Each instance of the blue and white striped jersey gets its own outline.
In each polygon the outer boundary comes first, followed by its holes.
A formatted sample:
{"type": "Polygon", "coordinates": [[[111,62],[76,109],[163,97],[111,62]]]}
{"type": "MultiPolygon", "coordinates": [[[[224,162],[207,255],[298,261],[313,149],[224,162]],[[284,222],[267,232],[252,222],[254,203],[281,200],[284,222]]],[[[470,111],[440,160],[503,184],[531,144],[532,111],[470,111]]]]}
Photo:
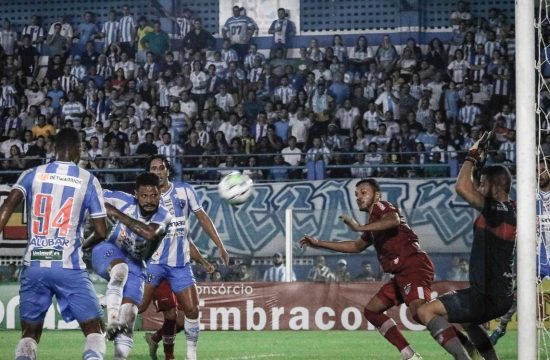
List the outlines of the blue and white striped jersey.
{"type": "MultiPolygon", "coordinates": [[[[131,217],[147,224],[152,223],[158,224],[164,233],[169,225],[172,217],[164,207],[160,205],[157,211],[151,215],[146,217],[141,214],[139,207],[138,201],[135,196],[119,191],[104,190],[105,201],[112,205],[125,214],[131,217]]],[[[121,222],[116,222],[106,240],[114,244],[120,248],[133,258],[137,260],[145,260],[149,247],[146,239],[139,236],[121,222]]]]}
{"type": "Polygon", "coordinates": [[[81,247],[83,240],[84,220],[87,213],[93,218],[106,217],[103,194],[99,181],[90,173],[71,162],[56,161],[51,163],[39,166],[25,171],[19,178],[14,188],[20,190],[24,195],[27,207],[27,222],[29,237],[28,245],[24,257],[24,265],[47,267],[57,266],[68,269],[86,269],[82,256],[81,247]]]}
{"type": "Polygon", "coordinates": [[[232,16],[226,22],[223,27],[223,30],[227,32],[231,43],[234,44],[248,44],[250,40],[251,35],[248,31],[250,30],[252,32],[257,30],[258,28],[254,20],[247,16],[240,16],[236,17],[232,16]]]}
{"type": "Polygon", "coordinates": [[[162,264],[175,267],[181,267],[186,265],[190,260],[189,244],[188,240],[189,228],[189,219],[191,212],[195,213],[203,208],[197,194],[192,186],[184,182],[177,182],[171,184],[170,188],[167,192],[162,194],[162,202],[164,206],[172,216],[172,219],[166,235],[159,246],[157,250],[153,255],[150,261],[151,264],[162,264]]]}

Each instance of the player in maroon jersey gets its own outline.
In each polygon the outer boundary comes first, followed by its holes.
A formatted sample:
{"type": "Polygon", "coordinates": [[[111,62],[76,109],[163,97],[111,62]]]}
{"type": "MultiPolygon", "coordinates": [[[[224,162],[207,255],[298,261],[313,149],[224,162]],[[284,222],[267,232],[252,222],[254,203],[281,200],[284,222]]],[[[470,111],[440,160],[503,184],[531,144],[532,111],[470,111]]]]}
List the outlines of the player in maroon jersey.
{"type": "Polygon", "coordinates": [[[376,327],[383,336],[399,350],[403,359],[422,359],[411,347],[398,328],[394,320],[383,313],[391,307],[406,303],[413,318],[417,321],[417,309],[431,299],[431,286],[434,275],[434,267],[428,255],[420,249],[417,236],[401,216],[398,209],[388,202],[381,200],[380,186],[375,179],[362,179],[356,185],[355,197],[360,210],[369,212],[369,222],[364,225],[359,224],[349,216],[344,215],[340,217],[352,230],[363,233],[361,237],[353,241],[323,241],[307,235],[300,239],[300,245],[316,248],[322,248],[345,253],[359,253],[371,245],[375,247],[380,264],[385,272],[394,274],[393,279],[383,285],[375,296],[369,301],[364,310],[365,318],[376,327]]]}

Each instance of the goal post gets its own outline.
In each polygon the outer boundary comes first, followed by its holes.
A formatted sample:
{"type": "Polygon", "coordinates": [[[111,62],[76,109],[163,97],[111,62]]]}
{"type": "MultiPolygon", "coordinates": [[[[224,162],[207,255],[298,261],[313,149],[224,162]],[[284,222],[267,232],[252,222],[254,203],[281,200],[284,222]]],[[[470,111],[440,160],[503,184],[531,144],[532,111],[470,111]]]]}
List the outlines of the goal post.
{"type": "Polygon", "coordinates": [[[536,86],[535,75],[536,71],[535,58],[535,8],[533,0],[515,0],[515,22],[516,30],[515,37],[516,49],[515,64],[516,86],[517,148],[517,245],[518,342],[518,356],[523,360],[537,360],[537,320],[536,311],[537,307],[536,294],[537,288],[536,265],[536,192],[537,187],[536,166],[536,86]]]}

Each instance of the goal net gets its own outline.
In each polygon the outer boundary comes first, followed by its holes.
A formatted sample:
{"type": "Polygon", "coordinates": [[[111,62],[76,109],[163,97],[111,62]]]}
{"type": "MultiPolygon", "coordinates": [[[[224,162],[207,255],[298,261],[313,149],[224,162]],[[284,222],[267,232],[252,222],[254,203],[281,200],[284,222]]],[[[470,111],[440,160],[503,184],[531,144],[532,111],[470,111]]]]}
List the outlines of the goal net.
{"type": "MultiPolygon", "coordinates": [[[[550,0],[540,0],[539,6],[536,10],[535,33],[537,43],[536,72],[537,91],[536,95],[537,135],[537,162],[545,161],[547,171],[550,171],[550,64],[550,21],[548,9],[550,0]]],[[[545,220],[550,220],[550,200],[543,198],[539,192],[537,200],[537,212],[538,216],[537,227],[537,256],[539,260],[537,265],[537,313],[538,359],[550,359],[550,279],[544,275],[550,273],[550,223],[547,224],[545,220]]]]}

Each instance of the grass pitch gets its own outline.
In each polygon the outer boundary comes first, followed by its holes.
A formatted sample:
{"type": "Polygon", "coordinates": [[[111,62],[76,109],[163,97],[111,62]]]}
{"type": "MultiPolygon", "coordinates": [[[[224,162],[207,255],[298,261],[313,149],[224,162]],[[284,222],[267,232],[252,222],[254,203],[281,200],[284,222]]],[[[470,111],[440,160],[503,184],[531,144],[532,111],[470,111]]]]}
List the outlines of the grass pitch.
{"type": "MultiPolygon", "coordinates": [[[[277,359],[360,359],[399,360],[400,356],[396,349],[391,345],[376,331],[262,331],[258,332],[248,331],[203,331],[200,336],[198,355],[200,360],[277,359]]],[[[84,341],[83,335],[78,331],[44,331],[38,351],[38,358],[44,360],[72,360],[81,358],[84,341]]],[[[405,331],[404,334],[415,350],[421,354],[425,360],[442,360],[451,358],[431,337],[427,331],[419,332],[405,331]]],[[[509,331],[499,342],[496,348],[500,360],[517,359],[517,331],[509,331]]],[[[20,331],[0,331],[0,359],[12,359],[20,335],[20,331]]],[[[143,360],[150,359],[147,346],[143,337],[144,332],[138,331],[135,335],[134,349],[129,359],[143,360]]],[[[176,359],[185,359],[185,337],[179,333],[176,342],[176,359]]],[[[113,359],[113,346],[110,342],[107,347],[107,359],[113,359]]],[[[159,359],[164,359],[161,344],[158,351],[159,359]]]]}

